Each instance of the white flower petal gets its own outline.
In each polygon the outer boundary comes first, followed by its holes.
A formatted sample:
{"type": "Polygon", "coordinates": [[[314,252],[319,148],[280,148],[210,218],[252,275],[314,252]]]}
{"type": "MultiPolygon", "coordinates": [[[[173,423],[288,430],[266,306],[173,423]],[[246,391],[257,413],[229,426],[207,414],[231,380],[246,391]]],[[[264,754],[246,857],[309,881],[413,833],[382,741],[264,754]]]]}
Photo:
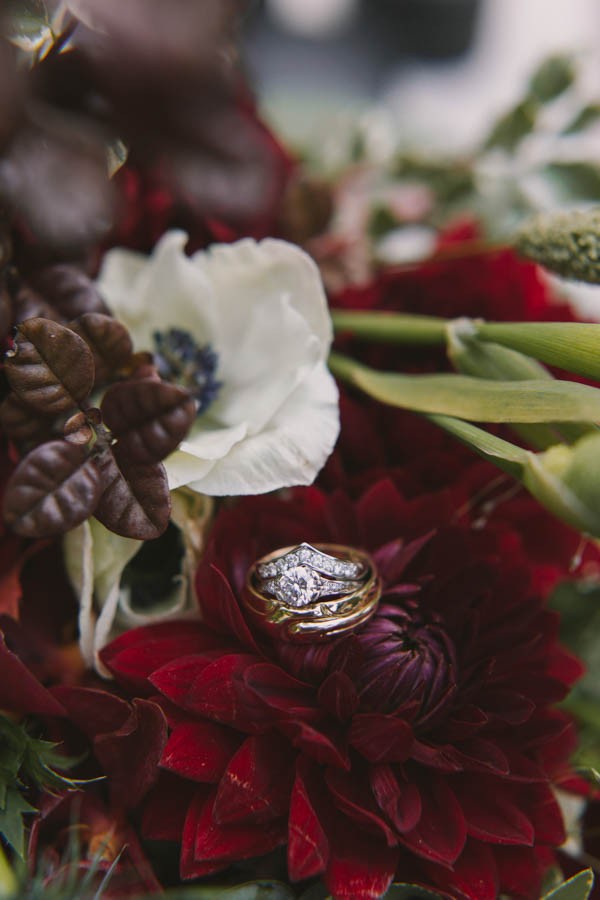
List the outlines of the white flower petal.
{"type": "Polygon", "coordinates": [[[92,534],[89,522],[85,522],[64,535],[63,550],[66,570],[75,592],[79,600],[79,613],[78,620],[80,649],[84,660],[88,666],[93,665],[94,657],[94,636],[96,617],[93,608],[94,565],[93,556],[93,543],[92,534]]]}
{"type": "Polygon", "coordinates": [[[332,451],[339,432],[338,392],[335,382],[324,363],[320,363],[310,377],[293,392],[271,423],[261,432],[234,446],[228,455],[217,462],[203,478],[189,484],[192,489],[215,496],[263,493],[277,489],[284,485],[310,485],[332,451]]]}

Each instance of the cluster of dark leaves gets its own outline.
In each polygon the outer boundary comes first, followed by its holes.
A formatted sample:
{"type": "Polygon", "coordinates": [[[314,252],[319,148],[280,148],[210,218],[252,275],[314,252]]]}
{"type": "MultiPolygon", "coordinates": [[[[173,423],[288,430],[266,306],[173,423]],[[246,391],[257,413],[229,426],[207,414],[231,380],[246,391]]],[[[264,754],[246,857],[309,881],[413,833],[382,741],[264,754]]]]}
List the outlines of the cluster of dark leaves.
{"type": "Polygon", "coordinates": [[[15,333],[4,361],[4,398],[0,406],[0,426],[22,456],[5,489],[3,513],[6,523],[21,536],[37,538],[63,533],[93,515],[113,532],[143,540],[157,538],[167,527],[171,510],[166,472],[160,461],[172,452],[184,438],[196,414],[196,403],[187,390],[160,380],[149,354],[135,354],[127,328],[108,314],[92,283],[82,271],[63,263],[39,270],[33,283],[11,285],[10,271],[0,298],[4,322],[15,322],[15,333]],[[96,392],[103,395],[98,409],[89,398],[96,392]]]}
{"type": "MultiPolygon", "coordinates": [[[[244,0],[105,0],[72,0],[63,5],[59,23],[61,31],[48,53],[28,68],[8,39],[11,23],[0,18],[0,218],[12,219],[28,241],[65,258],[93,244],[112,224],[116,199],[109,178],[108,149],[121,141],[138,161],[161,172],[170,190],[181,193],[199,214],[216,216],[232,223],[258,213],[270,200],[270,149],[262,131],[243,108],[234,39],[244,0]]],[[[58,4],[45,0],[49,15],[58,4]]]]}

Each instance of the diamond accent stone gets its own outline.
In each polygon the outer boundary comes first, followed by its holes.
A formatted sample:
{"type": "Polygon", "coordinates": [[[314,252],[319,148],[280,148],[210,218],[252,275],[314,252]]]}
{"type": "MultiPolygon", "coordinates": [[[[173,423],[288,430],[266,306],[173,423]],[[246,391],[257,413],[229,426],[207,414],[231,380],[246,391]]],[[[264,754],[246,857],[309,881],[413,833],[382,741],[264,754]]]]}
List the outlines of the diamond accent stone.
{"type": "Polygon", "coordinates": [[[288,571],[294,567],[305,564],[322,574],[342,578],[354,579],[364,574],[364,566],[360,563],[353,562],[349,560],[340,560],[309,545],[304,543],[278,558],[267,563],[262,563],[258,568],[259,575],[263,578],[274,578],[288,571]]]}

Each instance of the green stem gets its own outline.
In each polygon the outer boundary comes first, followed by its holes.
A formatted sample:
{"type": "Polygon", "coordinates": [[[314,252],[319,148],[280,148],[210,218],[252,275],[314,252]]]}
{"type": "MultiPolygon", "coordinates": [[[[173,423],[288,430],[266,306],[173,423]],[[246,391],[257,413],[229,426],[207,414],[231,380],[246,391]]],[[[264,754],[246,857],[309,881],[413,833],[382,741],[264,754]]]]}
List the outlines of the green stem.
{"type": "Polygon", "coordinates": [[[329,368],[333,375],[340,380],[349,384],[354,384],[354,373],[358,370],[366,370],[367,368],[353,359],[343,354],[334,351],[330,353],[328,361],[329,368]]]}
{"type": "Polygon", "coordinates": [[[334,328],[337,332],[347,332],[354,336],[384,342],[413,345],[445,345],[447,340],[446,329],[449,320],[437,317],[381,312],[361,312],[338,310],[332,310],[332,317],[334,328]]]}

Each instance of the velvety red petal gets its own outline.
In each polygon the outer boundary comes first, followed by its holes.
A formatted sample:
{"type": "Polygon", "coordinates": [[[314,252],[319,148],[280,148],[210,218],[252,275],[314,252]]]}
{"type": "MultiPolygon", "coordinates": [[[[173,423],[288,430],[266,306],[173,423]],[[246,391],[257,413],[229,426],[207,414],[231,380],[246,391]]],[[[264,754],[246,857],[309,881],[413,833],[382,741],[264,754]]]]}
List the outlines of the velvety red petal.
{"type": "Polygon", "coordinates": [[[494,857],[488,846],[471,838],[467,843],[460,857],[455,863],[451,871],[444,870],[437,867],[428,867],[429,874],[434,882],[458,900],[497,900],[498,894],[498,875],[494,857]]]}
{"type": "Polygon", "coordinates": [[[128,702],[104,690],[60,685],[54,688],[53,693],[67,711],[72,722],[91,739],[100,734],[119,729],[129,718],[131,714],[131,708],[128,702]]]}
{"type": "Polygon", "coordinates": [[[397,717],[378,714],[359,714],[354,716],[350,730],[349,740],[352,746],[367,759],[372,762],[402,762],[410,756],[413,744],[413,732],[410,725],[397,717]]]}
{"type": "Polygon", "coordinates": [[[25,714],[34,714],[54,716],[65,716],[65,710],[57,698],[44,687],[17,656],[7,648],[4,637],[0,632],[0,707],[9,710],[25,714]]]}
{"type": "Polygon", "coordinates": [[[208,875],[226,868],[227,862],[219,862],[213,863],[201,860],[197,861],[194,856],[196,839],[202,816],[206,808],[211,806],[211,800],[212,796],[208,787],[201,786],[196,788],[188,807],[183,830],[180,860],[180,875],[183,880],[187,880],[208,875]]]}
{"type": "Polygon", "coordinates": [[[395,846],[397,842],[395,833],[382,816],[369,785],[368,772],[363,770],[347,772],[331,769],[326,772],[325,779],[334,803],[338,809],[351,819],[359,823],[370,832],[376,832],[390,846],[395,846]]]}
{"type": "Polygon", "coordinates": [[[188,621],[159,623],[130,630],[114,640],[101,651],[101,660],[119,681],[138,690],[148,690],[147,680],[151,673],[160,668],[172,660],[224,646],[223,639],[216,635],[200,623],[188,621]]]}
{"type": "Polygon", "coordinates": [[[499,886],[502,893],[519,898],[539,897],[544,868],[541,864],[536,851],[528,848],[510,847],[499,847],[493,851],[498,870],[499,886]]]}
{"type": "Polygon", "coordinates": [[[376,840],[351,824],[346,827],[340,824],[336,829],[325,880],[328,889],[336,900],[377,900],[385,895],[393,880],[398,862],[398,849],[386,846],[385,842],[376,840]]]}
{"type": "Polygon", "coordinates": [[[562,814],[554,793],[549,784],[536,784],[529,788],[530,795],[527,808],[535,830],[536,842],[556,847],[560,846],[565,840],[566,836],[562,814]]]}
{"type": "Polygon", "coordinates": [[[508,785],[502,786],[496,780],[464,777],[458,777],[453,780],[453,788],[461,805],[467,824],[467,831],[471,836],[490,843],[524,845],[530,846],[534,843],[535,832],[532,824],[524,813],[517,807],[517,801],[513,799],[508,785]]]}
{"type": "Polygon", "coordinates": [[[219,783],[214,808],[214,819],[222,825],[269,822],[288,813],[290,796],[294,777],[294,757],[288,742],[280,736],[271,732],[266,734],[248,738],[230,761],[219,783]]]}
{"type": "Polygon", "coordinates": [[[241,611],[237,600],[224,574],[214,565],[205,564],[199,567],[196,580],[196,589],[204,621],[214,630],[228,637],[234,636],[240,644],[254,652],[258,652],[258,647],[241,611]]]}
{"type": "Polygon", "coordinates": [[[344,721],[350,718],[357,709],[359,701],[358,695],[352,679],[345,672],[334,671],[322,683],[318,693],[318,699],[322,708],[340,721],[344,721]]]}
{"type": "Polygon", "coordinates": [[[287,821],[282,819],[262,824],[260,828],[253,824],[220,825],[214,818],[214,800],[217,792],[213,793],[201,812],[197,822],[194,854],[195,862],[228,863],[263,855],[272,851],[286,842],[287,836],[287,821]]]}
{"type": "Polygon", "coordinates": [[[132,704],[133,709],[131,716],[118,731],[97,736],[94,740],[94,752],[103,769],[109,777],[109,784],[113,805],[133,808],[138,805],[158,777],[158,766],[167,738],[167,724],[161,709],[154,703],[141,699],[133,699],[132,704]]]}
{"type": "Polygon", "coordinates": [[[403,779],[393,767],[385,764],[370,767],[369,773],[371,788],[376,801],[396,830],[401,833],[413,830],[417,825],[421,815],[422,804],[418,786],[403,779]]]}
{"type": "Polygon", "coordinates": [[[462,762],[465,769],[477,771],[485,771],[500,775],[507,775],[510,770],[509,762],[506,756],[496,743],[478,737],[474,737],[456,747],[458,759],[462,762]]]}
{"type": "Polygon", "coordinates": [[[532,700],[525,696],[514,691],[497,688],[486,692],[482,698],[481,704],[485,712],[513,725],[522,724],[530,718],[536,707],[532,700]]]}
{"type": "Polygon", "coordinates": [[[206,653],[183,656],[172,660],[150,674],[148,681],[154,687],[175,704],[186,708],[188,704],[188,697],[191,686],[198,675],[212,662],[221,655],[218,651],[207,651],[206,653]]]}
{"type": "Polygon", "coordinates": [[[156,783],[148,794],[144,803],[141,831],[144,838],[150,840],[158,840],[181,841],[184,824],[190,799],[190,786],[188,782],[166,772],[161,772],[156,783]]]}
{"type": "Polygon", "coordinates": [[[303,760],[299,760],[290,802],[290,809],[288,827],[288,868],[289,876],[292,881],[299,881],[320,875],[325,871],[329,857],[329,842],[322,823],[322,817],[317,810],[314,796],[315,788],[311,781],[310,770],[303,760]]]}
{"type": "Polygon", "coordinates": [[[345,739],[341,733],[336,733],[330,729],[328,734],[323,727],[318,729],[302,721],[279,722],[279,730],[289,737],[293,745],[299,749],[309,757],[323,765],[328,765],[342,769],[348,769],[350,765],[347,747],[345,743],[345,739]]]}
{"type": "Polygon", "coordinates": [[[216,783],[224,772],[238,748],[242,739],[240,735],[227,727],[208,721],[185,722],[175,727],[170,736],[160,762],[162,767],[182,777],[205,783],[216,783]]]}
{"type": "Polygon", "coordinates": [[[400,840],[412,851],[422,857],[450,867],[457,860],[464,848],[467,834],[465,819],[460,805],[456,797],[444,779],[426,772],[418,781],[422,806],[421,815],[417,826],[412,831],[401,835],[400,840]]]}
{"type": "Polygon", "coordinates": [[[243,676],[246,687],[256,695],[262,702],[275,711],[280,712],[290,717],[315,718],[318,714],[313,697],[313,693],[306,684],[291,676],[280,667],[267,662],[259,662],[246,668],[243,676]]]}

